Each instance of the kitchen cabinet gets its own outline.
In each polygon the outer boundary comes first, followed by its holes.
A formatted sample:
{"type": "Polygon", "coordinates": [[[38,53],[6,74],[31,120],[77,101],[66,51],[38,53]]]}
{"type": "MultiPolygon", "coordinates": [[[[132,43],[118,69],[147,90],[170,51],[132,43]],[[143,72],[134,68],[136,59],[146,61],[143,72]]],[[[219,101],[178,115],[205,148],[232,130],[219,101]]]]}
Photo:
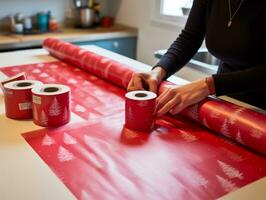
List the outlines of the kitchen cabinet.
{"type": "Polygon", "coordinates": [[[97,41],[81,42],[74,42],[74,44],[81,45],[95,45],[103,48],[114,52],[128,57],[134,59],[136,59],[136,54],[137,38],[135,37],[129,37],[127,38],[121,38],[102,40],[97,41]]]}

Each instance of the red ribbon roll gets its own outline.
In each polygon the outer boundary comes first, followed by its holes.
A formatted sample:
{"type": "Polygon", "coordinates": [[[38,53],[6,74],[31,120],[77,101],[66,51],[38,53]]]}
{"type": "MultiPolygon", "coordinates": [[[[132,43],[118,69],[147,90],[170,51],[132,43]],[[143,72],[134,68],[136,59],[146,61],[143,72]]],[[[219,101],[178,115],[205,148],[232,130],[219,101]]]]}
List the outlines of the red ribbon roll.
{"type": "Polygon", "coordinates": [[[36,125],[47,127],[58,126],[64,125],[70,121],[70,88],[64,85],[56,84],[46,84],[39,87],[32,88],[33,110],[33,120],[36,125]]]}
{"type": "Polygon", "coordinates": [[[134,91],[126,93],[125,98],[126,96],[125,107],[125,127],[133,130],[147,132],[151,131],[154,127],[155,117],[155,113],[156,99],[157,95],[155,93],[147,91],[134,91]]]}
{"type": "Polygon", "coordinates": [[[18,80],[20,81],[15,81],[4,84],[4,93],[5,105],[6,115],[8,118],[17,119],[27,119],[32,118],[32,98],[31,89],[34,87],[43,85],[42,84],[42,83],[38,81],[30,80],[18,80]]]}

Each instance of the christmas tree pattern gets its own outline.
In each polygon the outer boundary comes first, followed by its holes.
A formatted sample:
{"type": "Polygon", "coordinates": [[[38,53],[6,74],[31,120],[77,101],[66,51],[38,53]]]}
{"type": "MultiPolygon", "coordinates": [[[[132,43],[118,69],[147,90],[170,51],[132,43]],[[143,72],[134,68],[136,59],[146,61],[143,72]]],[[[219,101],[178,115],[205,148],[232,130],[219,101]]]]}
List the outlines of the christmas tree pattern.
{"type": "Polygon", "coordinates": [[[206,118],[204,117],[202,122],[205,127],[209,128],[209,126],[206,118]]]}
{"type": "Polygon", "coordinates": [[[38,117],[37,109],[35,104],[33,104],[33,117],[37,122],[39,119],[39,115],[38,117]]]}
{"type": "Polygon", "coordinates": [[[221,148],[225,153],[228,157],[229,158],[234,161],[236,162],[240,162],[244,161],[244,158],[240,155],[234,152],[229,150],[229,149],[222,147],[224,148],[221,148]]]}
{"type": "Polygon", "coordinates": [[[64,147],[60,146],[58,152],[57,156],[59,161],[61,162],[65,162],[70,161],[74,159],[74,155],[66,149],[64,147]]]}
{"type": "Polygon", "coordinates": [[[229,123],[233,125],[234,124],[235,124],[237,118],[240,114],[246,110],[245,108],[239,108],[234,112],[233,113],[230,117],[229,119],[229,123]]]}
{"type": "Polygon", "coordinates": [[[44,111],[43,109],[41,112],[40,120],[40,124],[45,126],[48,125],[48,118],[45,112],[44,111]]]}
{"type": "Polygon", "coordinates": [[[219,183],[225,192],[227,192],[227,193],[235,190],[238,189],[234,183],[229,180],[218,175],[216,175],[216,177],[219,183]]]}
{"type": "Polygon", "coordinates": [[[193,180],[195,184],[196,182],[196,184],[205,188],[207,188],[208,183],[209,181],[204,177],[200,174],[195,172],[192,176],[193,176],[193,180]]]}
{"type": "Polygon", "coordinates": [[[39,76],[43,78],[49,77],[50,76],[46,73],[41,73],[39,76]]]}
{"type": "Polygon", "coordinates": [[[32,73],[37,74],[41,72],[40,69],[34,69],[32,72],[32,73]]]}
{"type": "Polygon", "coordinates": [[[86,108],[85,108],[82,106],[78,104],[75,106],[75,111],[78,112],[82,113],[86,112],[86,108]]]}
{"type": "Polygon", "coordinates": [[[228,137],[232,137],[231,136],[228,129],[228,123],[227,119],[225,119],[223,124],[222,125],[220,132],[226,136],[228,137]]]}
{"type": "Polygon", "coordinates": [[[77,140],[73,137],[66,133],[64,133],[63,139],[64,143],[69,145],[72,144],[76,144],[77,142],[77,140]]]}
{"type": "Polygon", "coordinates": [[[57,116],[61,114],[61,106],[60,106],[58,101],[56,97],[53,99],[53,100],[51,105],[49,109],[49,116],[57,116]]]}
{"type": "Polygon", "coordinates": [[[260,139],[262,138],[264,134],[263,133],[263,132],[257,129],[253,129],[251,132],[251,134],[250,134],[253,138],[260,139]]]}
{"type": "Polygon", "coordinates": [[[182,134],[180,134],[183,139],[187,142],[193,142],[199,139],[194,135],[193,135],[190,133],[183,131],[180,130],[180,133],[182,134]]]}
{"type": "Polygon", "coordinates": [[[63,118],[64,123],[65,122],[69,120],[69,112],[66,106],[64,109],[63,118]]]}
{"type": "Polygon", "coordinates": [[[194,104],[194,105],[188,107],[187,110],[189,117],[190,117],[195,120],[198,120],[199,119],[198,112],[198,104],[194,104]]]}
{"type": "Polygon", "coordinates": [[[42,141],[42,145],[45,146],[50,146],[54,144],[55,144],[55,140],[53,138],[46,134],[43,138],[42,141]]]}
{"type": "Polygon", "coordinates": [[[236,135],[236,139],[235,137],[236,141],[237,141],[242,144],[246,144],[245,143],[242,138],[241,133],[238,129],[238,131],[236,135]]]}
{"type": "Polygon", "coordinates": [[[85,190],[81,190],[80,199],[83,200],[88,200],[93,198],[85,191],[85,190]]]}
{"type": "Polygon", "coordinates": [[[218,163],[223,172],[227,175],[227,177],[231,179],[233,178],[237,178],[241,180],[244,178],[243,175],[244,174],[238,171],[238,170],[228,164],[225,163],[219,160],[217,160],[218,163]]]}

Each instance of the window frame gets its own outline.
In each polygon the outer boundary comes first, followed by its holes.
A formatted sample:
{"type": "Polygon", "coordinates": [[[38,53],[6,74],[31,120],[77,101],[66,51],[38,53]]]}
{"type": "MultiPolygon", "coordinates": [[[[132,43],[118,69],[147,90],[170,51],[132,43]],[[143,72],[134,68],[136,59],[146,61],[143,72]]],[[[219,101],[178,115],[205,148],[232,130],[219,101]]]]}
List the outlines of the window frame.
{"type": "Polygon", "coordinates": [[[185,24],[187,20],[188,16],[175,16],[162,14],[162,4],[164,0],[153,0],[154,3],[152,11],[152,21],[165,24],[167,25],[183,27],[185,24]]]}

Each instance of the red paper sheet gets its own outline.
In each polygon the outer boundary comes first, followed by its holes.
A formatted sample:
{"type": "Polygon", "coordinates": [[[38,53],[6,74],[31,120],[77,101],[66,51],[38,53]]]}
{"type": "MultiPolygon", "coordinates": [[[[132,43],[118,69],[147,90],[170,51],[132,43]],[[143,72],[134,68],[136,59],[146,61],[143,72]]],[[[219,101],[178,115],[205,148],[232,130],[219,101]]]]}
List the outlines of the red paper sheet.
{"type": "Polygon", "coordinates": [[[79,199],[111,199],[120,200],[150,199],[155,200],[170,199],[214,199],[254,181],[266,175],[266,160],[240,147],[212,134],[206,129],[183,119],[178,120],[178,127],[162,119],[157,121],[157,128],[150,134],[131,131],[123,128],[124,120],[123,114],[115,114],[110,117],[99,119],[92,123],[87,122],[55,129],[46,129],[23,134],[26,140],[73,193],[79,199]]]}
{"type": "Polygon", "coordinates": [[[266,164],[265,157],[255,154],[223,138],[219,137],[196,123],[180,118],[167,118],[157,121],[157,128],[152,134],[146,134],[123,130],[124,118],[124,95],[125,91],[111,84],[70,65],[62,62],[54,62],[50,63],[8,67],[0,70],[8,75],[12,75],[24,70],[30,79],[37,79],[45,83],[60,83],[70,85],[72,92],[72,111],[86,119],[86,123],[65,126],[58,129],[46,129],[24,134],[25,139],[78,199],[210,199],[214,199],[254,181],[266,176],[266,164]]]}

